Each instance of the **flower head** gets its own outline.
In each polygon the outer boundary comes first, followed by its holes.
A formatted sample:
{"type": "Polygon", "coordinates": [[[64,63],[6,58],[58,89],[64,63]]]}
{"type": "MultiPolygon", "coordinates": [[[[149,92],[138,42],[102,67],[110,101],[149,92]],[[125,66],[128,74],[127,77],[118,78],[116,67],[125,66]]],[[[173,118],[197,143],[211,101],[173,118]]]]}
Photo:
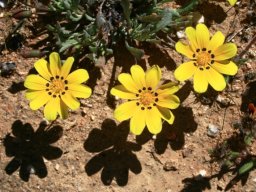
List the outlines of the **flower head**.
{"type": "Polygon", "coordinates": [[[179,97],[172,95],[180,89],[175,83],[170,83],[159,85],[161,77],[161,71],[158,66],[154,66],[145,73],[143,69],[138,65],[133,65],[130,70],[132,74],[123,73],[118,76],[118,79],[121,84],[122,85],[118,85],[111,89],[111,94],[120,98],[124,99],[128,99],[128,101],[118,106],[114,112],[114,116],[117,120],[122,121],[130,119],[130,131],[136,135],[140,135],[145,127],[146,126],[152,134],[156,134],[160,132],[162,128],[162,123],[161,119],[165,120],[170,124],[172,124],[174,120],[174,116],[170,110],[178,107],[180,103],[179,97]]]}
{"type": "Polygon", "coordinates": [[[237,1],[238,0],[228,0],[231,5],[234,6],[237,1]]]}
{"type": "Polygon", "coordinates": [[[58,52],[51,53],[49,58],[50,62],[48,63],[45,59],[41,59],[35,62],[34,66],[37,71],[40,75],[31,74],[33,75],[28,75],[23,85],[28,89],[25,96],[30,102],[30,109],[36,110],[45,105],[44,111],[44,115],[47,120],[55,120],[58,113],[62,119],[67,118],[68,114],[68,108],[75,110],[80,107],[80,102],[75,98],[88,98],[91,94],[91,89],[87,86],[80,84],[88,80],[89,76],[87,71],[83,69],[78,69],[71,73],[70,72],[72,66],[75,58],[71,57],[67,58],[67,59],[62,66],[58,52]]]}
{"type": "Polygon", "coordinates": [[[236,55],[237,51],[237,46],[233,43],[229,43],[223,44],[225,39],[224,35],[219,31],[213,35],[211,39],[208,28],[203,24],[198,24],[195,29],[191,27],[187,27],[185,31],[190,43],[189,45],[185,45],[180,42],[176,43],[176,50],[190,59],[191,61],[182,64],[175,70],[174,75],[177,80],[182,81],[186,80],[193,76],[194,78],[194,90],[199,93],[204,93],[207,89],[209,84],[217,91],[222,91],[226,86],[226,82],[222,74],[231,75],[235,75],[238,69],[237,65],[231,61],[227,60],[236,55]]]}

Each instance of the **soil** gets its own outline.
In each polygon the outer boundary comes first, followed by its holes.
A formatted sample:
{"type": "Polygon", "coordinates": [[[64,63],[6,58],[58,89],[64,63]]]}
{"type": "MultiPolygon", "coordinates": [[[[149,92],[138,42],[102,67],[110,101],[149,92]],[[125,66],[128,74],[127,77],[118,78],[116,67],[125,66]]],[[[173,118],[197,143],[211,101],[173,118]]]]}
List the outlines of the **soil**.
{"type": "MultiPolygon", "coordinates": [[[[199,95],[194,92],[190,81],[181,84],[182,88],[177,94],[182,102],[181,106],[174,111],[175,121],[173,125],[163,124],[163,131],[154,137],[146,129],[141,136],[135,136],[129,132],[128,122],[120,123],[114,120],[113,113],[114,107],[119,103],[108,94],[110,89],[114,84],[116,78],[120,72],[128,72],[134,60],[129,53],[120,51],[107,61],[106,65],[100,68],[84,64],[90,75],[90,79],[87,84],[94,90],[90,98],[85,100],[81,99],[81,106],[79,110],[70,112],[68,119],[64,120],[59,119],[51,124],[43,119],[42,110],[33,111],[29,107],[29,103],[24,97],[25,89],[23,85],[25,77],[33,71],[33,65],[37,58],[24,58],[21,54],[24,48],[34,42],[27,23],[19,32],[27,37],[16,51],[4,49],[0,57],[0,63],[7,62],[14,62],[17,66],[11,73],[0,76],[0,186],[0,192],[60,191],[126,191],[143,192],[164,191],[168,192],[187,191],[220,191],[251,192],[256,191],[256,170],[242,177],[238,177],[231,169],[225,172],[221,172],[221,161],[212,159],[211,152],[216,146],[231,140],[236,143],[235,139],[239,131],[233,127],[234,123],[239,122],[247,112],[246,107],[249,102],[255,102],[255,78],[256,67],[255,63],[256,49],[255,43],[249,44],[255,36],[255,0],[252,8],[253,1],[239,1],[235,7],[230,7],[227,2],[214,1],[200,7],[198,11],[204,14],[205,23],[209,26],[211,32],[222,31],[229,41],[237,44],[239,58],[246,59],[239,67],[237,75],[232,78],[225,91],[217,93],[210,89],[207,93],[199,95]],[[213,136],[209,136],[208,129],[210,123],[220,130],[213,136]]],[[[173,72],[177,65],[183,62],[184,58],[173,49],[164,50],[159,46],[145,45],[146,58],[138,62],[145,68],[157,63],[162,68],[163,80],[174,80],[173,72]]],[[[0,18],[0,44],[4,43],[9,32],[18,21],[14,19],[0,18]]],[[[248,149],[252,154],[256,154],[256,146],[255,141],[248,149]]],[[[3,8],[1,12],[7,11],[3,8]]]]}

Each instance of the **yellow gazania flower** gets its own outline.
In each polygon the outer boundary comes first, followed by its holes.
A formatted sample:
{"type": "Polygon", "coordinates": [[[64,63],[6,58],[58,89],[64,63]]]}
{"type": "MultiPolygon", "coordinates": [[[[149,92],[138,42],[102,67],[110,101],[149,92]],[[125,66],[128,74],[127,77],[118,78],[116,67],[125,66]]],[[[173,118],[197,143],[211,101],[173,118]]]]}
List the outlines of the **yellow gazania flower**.
{"type": "Polygon", "coordinates": [[[231,5],[234,6],[237,1],[238,0],[228,0],[231,5]]]}
{"type": "Polygon", "coordinates": [[[123,85],[118,85],[111,89],[111,94],[120,98],[124,99],[128,99],[128,101],[118,106],[114,112],[114,116],[118,121],[122,121],[130,119],[130,131],[136,135],[140,135],[145,127],[146,126],[152,134],[156,134],[160,132],[162,128],[162,123],[161,118],[165,120],[170,124],[172,124],[174,120],[174,116],[170,110],[178,107],[180,103],[179,97],[172,95],[180,89],[175,83],[170,83],[159,85],[161,77],[161,71],[158,66],[154,66],[145,73],[143,69],[138,65],[133,65],[130,70],[131,71],[131,75],[127,73],[123,73],[118,76],[118,80],[123,85]]]}
{"type": "Polygon", "coordinates": [[[61,61],[58,53],[54,52],[50,54],[50,64],[45,59],[41,59],[35,62],[34,66],[37,71],[39,75],[32,74],[27,76],[25,80],[24,85],[28,89],[25,96],[30,102],[30,109],[36,110],[45,105],[44,111],[44,115],[47,120],[55,120],[58,113],[62,119],[67,118],[68,114],[68,108],[74,110],[80,107],[80,102],[75,98],[88,98],[91,94],[91,89],[87,86],[80,84],[88,80],[89,76],[87,71],[83,69],[78,69],[71,73],[70,72],[72,66],[74,61],[74,57],[68,57],[62,66],[61,61]]]}
{"type": "Polygon", "coordinates": [[[186,80],[193,76],[194,78],[194,90],[199,93],[204,93],[207,89],[209,84],[217,91],[222,91],[226,86],[226,82],[222,74],[230,75],[234,75],[237,73],[238,69],[237,65],[231,61],[227,60],[236,55],[237,51],[237,46],[233,43],[229,43],[223,44],[225,39],[224,35],[219,31],[214,34],[211,39],[208,28],[203,24],[198,24],[195,29],[191,27],[187,27],[185,32],[190,42],[190,45],[185,45],[181,42],[177,42],[175,47],[178,52],[192,60],[182,64],[175,70],[174,75],[177,80],[182,81],[186,80]]]}

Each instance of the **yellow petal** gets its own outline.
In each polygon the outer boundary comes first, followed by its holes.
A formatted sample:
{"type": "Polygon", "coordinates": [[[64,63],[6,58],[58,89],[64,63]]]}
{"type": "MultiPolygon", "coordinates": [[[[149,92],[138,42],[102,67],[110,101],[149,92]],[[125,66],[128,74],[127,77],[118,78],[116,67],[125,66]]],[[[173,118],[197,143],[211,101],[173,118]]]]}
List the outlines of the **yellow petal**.
{"type": "Polygon", "coordinates": [[[50,55],[49,59],[50,61],[50,69],[52,76],[55,76],[60,74],[61,62],[60,58],[58,53],[54,52],[53,51],[50,55]]]}
{"type": "Polygon", "coordinates": [[[141,66],[137,65],[133,65],[130,70],[131,72],[132,77],[135,83],[140,90],[141,88],[146,86],[145,79],[145,73],[141,66]]]}
{"type": "Polygon", "coordinates": [[[173,82],[169,83],[168,83],[161,86],[159,88],[157,91],[157,92],[159,96],[164,95],[170,95],[175,93],[181,88],[178,86],[174,86],[178,84],[176,83],[171,83],[173,82]],[[168,84],[170,84],[169,88],[168,85],[168,84]]]}
{"type": "Polygon", "coordinates": [[[61,74],[60,74],[63,78],[64,76],[64,79],[67,77],[70,72],[71,69],[74,61],[74,58],[72,57],[68,57],[67,59],[61,68],[61,74]]]}
{"type": "Polygon", "coordinates": [[[226,83],[224,77],[214,69],[210,67],[210,69],[205,71],[207,72],[207,78],[210,85],[217,91],[221,91],[225,89],[226,85],[226,83]]]}
{"type": "Polygon", "coordinates": [[[172,109],[176,109],[180,104],[180,101],[178,97],[174,95],[165,95],[163,96],[159,95],[158,97],[159,99],[157,103],[155,103],[159,106],[172,109]]]}
{"type": "Polygon", "coordinates": [[[146,125],[146,121],[145,119],[146,115],[146,111],[144,110],[137,110],[131,118],[130,123],[130,130],[132,133],[136,135],[140,135],[145,127],[146,125]]]}
{"type": "Polygon", "coordinates": [[[127,73],[121,73],[118,77],[119,82],[128,90],[134,93],[137,93],[139,89],[137,85],[135,83],[131,75],[127,73]]]}
{"type": "Polygon", "coordinates": [[[27,88],[33,90],[45,90],[46,88],[46,83],[48,83],[48,81],[41,77],[42,76],[31,74],[33,75],[28,75],[25,80],[24,85],[27,88]]]}
{"type": "Polygon", "coordinates": [[[177,80],[182,81],[186,80],[193,76],[197,68],[194,64],[194,62],[192,61],[188,62],[182,64],[174,71],[174,75],[177,80]]]}
{"type": "Polygon", "coordinates": [[[163,107],[157,106],[157,108],[162,118],[170,124],[173,124],[175,118],[172,112],[168,109],[163,107]]]}
{"type": "Polygon", "coordinates": [[[36,61],[34,65],[35,68],[40,75],[44,78],[48,80],[50,80],[51,75],[52,76],[49,71],[48,66],[48,64],[46,60],[44,59],[40,59],[36,61]]]}
{"type": "Polygon", "coordinates": [[[43,92],[32,100],[31,100],[30,104],[30,108],[33,110],[37,110],[38,109],[47,103],[51,98],[45,90],[44,92],[43,92]]]}
{"type": "Polygon", "coordinates": [[[79,108],[80,106],[80,102],[72,95],[68,91],[63,95],[61,95],[61,98],[64,102],[70,109],[75,110],[79,108]]]}
{"type": "Polygon", "coordinates": [[[152,107],[152,109],[146,111],[146,124],[148,129],[150,133],[155,134],[159,134],[157,133],[161,132],[162,128],[162,124],[161,117],[157,108],[156,107],[152,107]]]}
{"type": "Polygon", "coordinates": [[[44,115],[47,120],[51,121],[56,119],[58,110],[60,107],[60,101],[59,97],[55,97],[57,98],[51,98],[49,102],[46,105],[44,109],[44,115]]]}
{"type": "Polygon", "coordinates": [[[184,45],[183,43],[179,42],[177,42],[175,46],[175,47],[177,51],[178,52],[182,54],[191,59],[193,59],[193,55],[194,53],[190,46],[184,45]]]}
{"type": "Polygon", "coordinates": [[[59,114],[61,119],[66,119],[68,116],[68,108],[66,104],[61,100],[60,99],[60,104],[58,110],[58,114],[59,114]]]}
{"type": "Polygon", "coordinates": [[[123,85],[119,85],[115,86],[115,87],[111,89],[110,93],[113,95],[123,99],[135,99],[136,97],[136,95],[135,94],[130,92],[126,89],[125,88],[123,85]]]}
{"type": "Polygon", "coordinates": [[[134,113],[138,110],[138,108],[136,104],[136,101],[128,101],[130,102],[126,102],[120,105],[116,108],[114,112],[114,116],[117,120],[121,122],[122,121],[126,120],[132,117],[134,113]]]}
{"type": "Polygon", "coordinates": [[[200,49],[207,48],[209,43],[210,36],[208,28],[207,29],[206,25],[202,24],[197,24],[196,28],[196,32],[197,42],[200,49]]]}
{"type": "Polygon", "coordinates": [[[89,76],[87,70],[83,69],[79,69],[72,72],[72,73],[67,76],[66,80],[68,80],[68,83],[73,84],[80,84],[88,80],[89,76]]]}
{"type": "Polygon", "coordinates": [[[235,75],[237,73],[238,69],[237,65],[233,62],[231,61],[227,64],[223,64],[216,62],[215,61],[213,65],[211,65],[214,69],[220,73],[228,75],[235,75]]]}
{"type": "Polygon", "coordinates": [[[228,0],[232,7],[233,6],[234,6],[237,1],[238,0],[228,0]]]}
{"type": "Polygon", "coordinates": [[[187,27],[185,30],[185,32],[189,40],[190,44],[191,47],[194,52],[196,52],[196,49],[199,47],[197,43],[196,32],[196,30],[192,27],[187,27]]]}
{"type": "Polygon", "coordinates": [[[158,85],[161,78],[161,68],[160,70],[159,66],[155,65],[153,67],[149,69],[146,73],[146,85],[147,87],[151,87],[154,90],[157,86],[158,85]]]}
{"type": "Polygon", "coordinates": [[[219,46],[220,48],[221,44],[222,46],[225,40],[225,37],[222,33],[222,32],[219,31],[215,33],[212,37],[207,48],[207,49],[212,51],[213,53],[219,46]]]}
{"type": "Polygon", "coordinates": [[[90,97],[92,92],[91,88],[87,87],[89,86],[78,84],[68,84],[68,89],[73,96],[79,98],[86,98],[90,97]]]}
{"type": "Polygon", "coordinates": [[[217,48],[214,52],[215,58],[213,58],[217,61],[220,61],[229,59],[235,56],[237,52],[237,48],[235,44],[233,43],[227,43],[217,48]]]}
{"type": "Polygon", "coordinates": [[[25,94],[26,99],[31,100],[32,100],[41,95],[45,92],[45,90],[39,91],[27,90],[25,94]]]}
{"type": "Polygon", "coordinates": [[[199,93],[203,93],[206,92],[206,91],[208,87],[208,83],[205,70],[203,70],[197,69],[194,76],[194,90],[199,93]]]}
{"type": "Polygon", "coordinates": [[[168,89],[174,87],[178,87],[176,86],[180,84],[177,82],[168,82],[170,83],[166,83],[159,86],[159,89],[168,89]]]}

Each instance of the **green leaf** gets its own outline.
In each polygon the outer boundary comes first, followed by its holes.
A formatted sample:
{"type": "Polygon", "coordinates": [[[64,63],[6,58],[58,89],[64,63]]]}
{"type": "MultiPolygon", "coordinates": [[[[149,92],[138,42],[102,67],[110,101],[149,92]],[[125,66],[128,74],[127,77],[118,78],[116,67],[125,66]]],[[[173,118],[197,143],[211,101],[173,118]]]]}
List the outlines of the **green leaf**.
{"type": "Polygon", "coordinates": [[[240,154],[239,152],[230,151],[229,153],[229,157],[230,159],[234,159],[238,157],[240,154]]]}
{"type": "Polygon", "coordinates": [[[125,45],[127,49],[135,58],[140,59],[143,57],[144,53],[145,52],[141,49],[136,48],[129,46],[130,45],[126,42],[125,41],[125,45]]]}
{"type": "Polygon", "coordinates": [[[244,138],[244,141],[246,145],[251,145],[253,140],[253,135],[252,134],[248,134],[250,135],[246,135],[244,138]]]}
{"type": "Polygon", "coordinates": [[[62,52],[66,50],[66,49],[70,47],[78,44],[78,42],[74,39],[70,39],[66,41],[61,44],[60,52],[62,52]]]}
{"type": "Polygon", "coordinates": [[[246,163],[240,168],[238,172],[240,175],[245,173],[251,170],[254,166],[254,162],[253,161],[249,161],[251,162],[246,163]]]}
{"type": "Polygon", "coordinates": [[[156,32],[164,28],[170,24],[171,24],[172,21],[174,16],[178,16],[178,13],[176,11],[166,8],[168,9],[164,9],[163,13],[162,18],[157,24],[155,29],[155,33],[156,32]]]}
{"type": "Polygon", "coordinates": [[[121,0],[121,5],[123,9],[124,15],[128,23],[129,25],[130,23],[130,19],[131,9],[131,5],[129,0],[121,0]]]}

